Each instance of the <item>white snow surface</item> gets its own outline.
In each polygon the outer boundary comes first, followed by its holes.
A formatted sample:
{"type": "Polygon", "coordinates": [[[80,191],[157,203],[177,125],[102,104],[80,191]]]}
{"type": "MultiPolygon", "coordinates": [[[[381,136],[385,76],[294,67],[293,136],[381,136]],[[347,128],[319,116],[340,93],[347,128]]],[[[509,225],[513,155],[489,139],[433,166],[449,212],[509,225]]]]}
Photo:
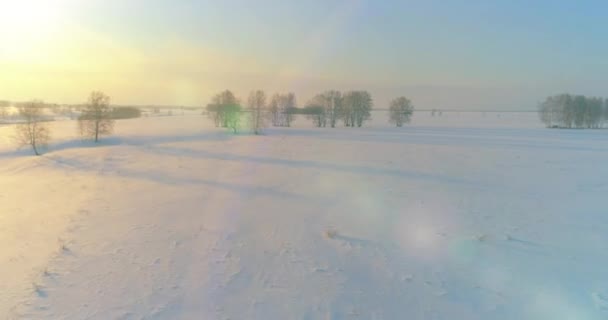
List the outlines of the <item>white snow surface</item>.
{"type": "Polygon", "coordinates": [[[385,114],[374,113],[375,120],[366,128],[314,128],[303,118],[292,128],[268,128],[261,137],[243,133],[236,136],[215,127],[201,115],[146,118],[118,121],[115,133],[96,144],[79,140],[73,120],[52,122],[53,142],[42,157],[31,156],[29,149],[16,150],[10,141],[12,126],[0,126],[0,319],[535,319],[607,320],[608,314],[608,130],[553,130],[541,128],[534,113],[444,113],[440,118],[417,112],[412,124],[400,129],[385,125],[385,114]]]}

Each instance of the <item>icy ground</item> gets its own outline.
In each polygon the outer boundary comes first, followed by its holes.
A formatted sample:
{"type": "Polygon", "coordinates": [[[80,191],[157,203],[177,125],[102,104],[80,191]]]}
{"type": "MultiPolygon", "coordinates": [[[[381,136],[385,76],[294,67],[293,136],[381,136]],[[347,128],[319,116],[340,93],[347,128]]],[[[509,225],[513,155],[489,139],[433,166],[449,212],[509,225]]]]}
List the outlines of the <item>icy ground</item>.
{"type": "Polygon", "coordinates": [[[264,136],[232,135],[213,127],[200,115],[147,118],[117,122],[116,133],[97,145],[75,138],[76,124],[68,120],[53,123],[54,142],[44,157],[31,157],[28,150],[16,151],[10,143],[11,126],[0,127],[0,319],[474,319],[595,320],[608,319],[608,130],[543,130],[533,114],[445,113],[440,118],[418,113],[412,124],[400,129],[386,126],[383,118],[363,129],[317,129],[300,120],[294,128],[270,128],[264,136]]]}

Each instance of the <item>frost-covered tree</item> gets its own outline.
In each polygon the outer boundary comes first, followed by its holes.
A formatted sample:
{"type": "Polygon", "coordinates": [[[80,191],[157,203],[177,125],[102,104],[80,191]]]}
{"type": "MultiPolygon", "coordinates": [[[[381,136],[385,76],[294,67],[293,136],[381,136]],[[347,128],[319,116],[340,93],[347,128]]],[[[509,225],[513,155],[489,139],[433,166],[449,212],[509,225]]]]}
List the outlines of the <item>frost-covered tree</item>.
{"type": "Polygon", "coordinates": [[[363,123],[371,118],[371,112],[373,105],[373,101],[370,93],[366,91],[351,91],[344,94],[342,101],[342,113],[345,126],[350,127],[355,127],[353,126],[361,127],[363,123]]]}
{"type": "Polygon", "coordinates": [[[574,97],[573,102],[574,122],[574,126],[577,128],[581,128],[584,126],[585,120],[585,115],[587,112],[587,98],[581,95],[578,95],[574,97]]]}
{"type": "Polygon", "coordinates": [[[281,118],[281,114],[280,107],[281,99],[279,94],[274,94],[270,100],[269,104],[269,108],[271,120],[272,125],[276,127],[281,126],[282,123],[281,118]]]}
{"type": "Polygon", "coordinates": [[[99,91],[95,91],[91,93],[87,103],[84,108],[78,120],[80,134],[84,137],[93,138],[95,142],[99,141],[100,136],[112,134],[115,121],[112,116],[112,110],[110,106],[110,97],[99,91]]]}
{"type": "Polygon", "coordinates": [[[322,106],[311,104],[302,109],[300,113],[305,114],[308,119],[312,120],[313,124],[317,127],[325,127],[326,125],[327,119],[325,113],[325,108],[322,106]]]}
{"type": "Polygon", "coordinates": [[[214,122],[217,127],[229,127],[228,123],[230,119],[234,120],[234,115],[229,113],[237,109],[241,109],[234,107],[239,105],[239,101],[233,93],[229,90],[225,90],[212,97],[211,103],[207,105],[207,111],[209,116],[214,122]]]}
{"type": "MultiPolygon", "coordinates": [[[[414,111],[414,108],[410,100],[405,97],[400,97],[391,101],[389,109],[389,121],[394,124],[398,127],[402,127],[404,123],[409,123],[412,115],[414,111]]],[[[433,110],[433,117],[436,111],[433,110]]]]}
{"type": "Polygon", "coordinates": [[[43,114],[44,103],[40,101],[33,101],[22,104],[19,108],[19,114],[22,120],[22,121],[15,126],[16,133],[15,138],[16,143],[21,147],[27,145],[31,146],[35,154],[36,155],[40,155],[39,148],[41,146],[46,146],[50,138],[50,131],[45,121],[43,114]]]}
{"type": "Polygon", "coordinates": [[[271,121],[273,126],[286,127],[290,127],[293,120],[294,115],[294,111],[297,107],[296,97],[294,93],[288,93],[286,94],[277,94],[273,95],[270,101],[269,106],[271,121]]]}
{"type": "Polygon", "coordinates": [[[264,110],[266,106],[266,96],[263,90],[258,90],[250,93],[248,101],[248,106],[251,110],[251,127],[253,132],[257,135],[262,133],[262,129],[265,127],[264,110]]]}
{"type": "Polygon", "coordinates": [[[547,127],[551,127],[565,123],[564,114],[566,102],[567,103],[566,99],[570,97],[566,95],[560,95],[558,96],[554,96],[548,97],[545,101],[540,104],[538,110],[540,119],[547,127]]]}
{"type": "Polygon", "coordinates": [[[605,100],[604,98],[603,113],[603,122],[608,122],[608,98],[606,98],[605,100]]]}
{"type": "Polygon", "coordinates": [[[327,125],[333,128],[336,126],[337,122],[342,116],[342,104],[343,100],[342,93],[336,90],[331,90],[323,93],[318,96],[319,101],[324,108],[324,114],[326,118],[327,125]]]}
{"type": "Polygon", "coordinates": [[[603,106],[605,103],[602,98],[588,97],[580,95],[574,96],[567,94],[563,94],[549,97],[539,105],[538,111],[540,119],[547,127],[568,128],[600,128],[603,124],[603,117],[605,110],[603,106]]]}
{"type": "Polygon", "coordinates": [[[558,127],[571,128],[574,123],[574,117],[575,115],[572,95],[567,94],[558,95],[549,97],[539,105],[539,116],[541,121],[548,127],[558,127]]]}
{"type": "Polygon", "coordinates": [[[225,126],[233,131],[233,133],[237,133],[239,129],[241,118],[241,106],[237,104],[231,104],[229,105],[225,105],[222,107],[225,126]]]}
{"type": "Polygon", "coordinates": [[[331,90],[324,93],[328,100],[325,108],[325,112],[329,126],[333,128],[336,126],[337,122],[341,117],[342,103],[343,99],[341,91],[331,90]]]}
{"type": "Polygon", "coordinates": [[[297,104],[296,97],[295,93],[290,93],[285,94],[284,113],[285,123],[287,127],[290,127],[292,122],[293,122],[294,116],[294,112],[297,108],[297,104]]]}
{"type": "Polygon", "coordinates": [[[322,121],[315,121],[324,127],[328,125],[333,128],[336,126],[337,121],[341,118],[342,106],[342,95],[340,91],[332,90],[318,94],[310,100],[307,106],[312,107],[312,106],[319,107],[323,108],[323,112],[319,113],[317,108],[314,109],[316,115],[322,115],[323,119],[316,119],[322,121]]]}
{"type": "Polygon", "coordinates": [[[574,126],[575,116],[574,97],[568,94],[565,94],[558,97],[559,101],[559,105],[561,110],[561,121],[564,127],[568,128],[572,128],[574,126]]]}
{"type": "Polygon", "coordinates": [[[327,106],[330,102],[324,94],[318,94],[310,100],[304,108],[303,107],[302,113],[305,114],[308,119],[312,120],[315,126],[320,127],[326,127],[328,118],[327,113],[327,106]]]}
{"type": "Polygon", "coordinates": [[[603,99],[595,97],[587,98],[587,106],[585,115],[584,119],[586,128],[600,128],[602,124],[603,108],[603,99]]]}

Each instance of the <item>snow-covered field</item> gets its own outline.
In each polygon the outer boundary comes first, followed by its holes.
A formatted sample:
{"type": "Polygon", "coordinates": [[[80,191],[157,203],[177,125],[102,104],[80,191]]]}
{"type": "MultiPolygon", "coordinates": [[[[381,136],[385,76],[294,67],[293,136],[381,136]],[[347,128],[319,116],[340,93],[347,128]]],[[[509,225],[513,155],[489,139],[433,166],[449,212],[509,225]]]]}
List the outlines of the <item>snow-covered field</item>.
{"type": "Polygon", "coordinates": [[[212,127],[208,119],[194,115],[146,118],[118,121],[115,134],[97,145],[77,139],[75,121],[52,122],[54,141],[42,157],[29,156],[29,150],[16,151],[10,142],[11,126],[0,126],[0,319],[534,319],[600,320],[608,317],[608,130],[550,130],[542,128],[535,113],[444,113],[440,118],[418,112],[411,125],[400,129],[387,126],[381,112],[366,129],[316,129],[303,119],[293,128],[267,128],[265,136],[233,135],[212,127]]]}

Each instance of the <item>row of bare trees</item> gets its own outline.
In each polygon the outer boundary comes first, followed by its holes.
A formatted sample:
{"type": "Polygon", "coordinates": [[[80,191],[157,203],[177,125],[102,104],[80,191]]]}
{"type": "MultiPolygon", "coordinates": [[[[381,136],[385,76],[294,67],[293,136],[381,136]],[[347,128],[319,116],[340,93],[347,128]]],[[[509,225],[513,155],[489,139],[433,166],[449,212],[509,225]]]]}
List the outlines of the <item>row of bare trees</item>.
{"type": "MultiPolygon", "coordinates": [[[[298,108],[295,93],[275,94],[268,100],[264,91],[257,90],[250,93],[247,103],[247,110],[251,115],[249,122],[252,130],[256,134],[260,134],[269,119],[273,126],[290,127],[296,114],[306,115],[318,127],[335,127],[340,120],[348,127],[360,127],[371,118],[371,111],[374,104],[370,93],[366,91],[351,91],[343,93],[334,90],[321,93],[312,98],[303,108],[298,108]]],[[[115,111],[110,106],[110,97],[102,92],[96,91],[91,93],[78,118],[78,128],[81,136],[90,138],[98,143],[100,136],[112,133],[116,116],[115,111]]],[[[41,101],[36,100],[18,105],[21,121],[15,126],[16,130],[15,141],[21,146],[30,145],[36,155],[40,154],[39,148],[46,145],[50,139],[50,130],[47,124],[48,119],[44,114],[45,103],[41,101]]],[[[241,125],[243,109],[235,95],[228,89],[215,95],[206,109],[216,126],[230,128],[235,134],[241,125]]],[[[400,127],[409,122],[414,109],[410,101],[404,97],[399,97],[391,102],[390,109],[390,122],[400,127]]],[[[131,117],[131,113],[139,115],[139,110],[135,109],[122,112],[120,116],[131,117]]]]}
{"type": "Polygon", "coordinates": [[[608,120],[608,99],[604,99],[595,97],[588,97],[581,95],[562,94],[549,97],[539,105],[539,116],[541,121],[549,128],[601,128],[608,120]]]}
{"type": "Polygon", "coordinates": [[[312,98],[304,109],[304,113],[311,119],[316,126],[321,127],[335,127],[340,119],[346,127],[361,127],[363,123],[371,118],[371,111],[373,107],[373,101],[370,93],[366,91],[351,91],[343,94],[339,91],[332,90],[318,94],[312,98]]]}
{"type": "MultiPolygon", "coordinates": [[[[48,118],[43,114],[46,106],[44,101],[34,100],[19,105],[18,110],[21,121],[15,125],[15,134],[14,138],[19,147],[30,146],[36,155],[40,155],[40,148],[46,146],[50,140],[50,129],[48,125],[48,118]]],[[[113,111],[110,107],[110,98],[105,94],[98,91],[92,92],[78,119],[78,129],[81,136],[85,138],[90,138],[98,143],[100,136],[112,133],[114,125],[113,111]]]]}
{"type": "MultiPolygon", "coordinates": [[[[373,107],[373,100],[370,93],[366,91],[350,91],[343,94],[339,91],[331,90],[316,95],[306,106],[303,113],[307,115],[317,127],[335,127],[341,119],[346,127],[361,127],[365,122],[371,118],[371,111],[373,107]]],[[[389,121],[399,127],[410,121],[414,111],[414,108],[410,100],[404,97],[400,97],[391,101],[389,109],[389,121]]]]}
{"type": "Polygon", "coordinates": [[[271,121],[273,126],[278,127],[290,127],[297,109],[296,97],[294,93],[290,93],[282,94],[278,93],[273,95],[269,102],[268,106],[271,116],[271,121]]]}
{"type": "MultiPolygon", "coordinates": [[[[362,127],[365,122],[371,118],[371,111],[373,107],[373,100],[371,94],[366,91],[351,91],[343,93],[335,90],[326,91],[316,95],[302,108],[298,108],[295,93],[275,94],[268,100],[264,91],[260,90],[252,91],[249,96],[246,110],[242,109],[239,99],[228,89],[215,95],[207,106],[207,113],[214,122],[216,126],[229,128],[237,133],[241,120],[241,115],[247,110],[251,114],[250,123],[253,133],[259,134],[266,125],[268,119],[273,126],[280,127],[290,127],[296,114],[304,115],[318,127],[336,127],[339,121],[342,121],[345,127],[362,127]]],[[[389,110],[390,115],[389,121],[399,127],[410,121],[414,108],[410,100],[404,97],[398,97],[391,102],[389,110]]]]}

